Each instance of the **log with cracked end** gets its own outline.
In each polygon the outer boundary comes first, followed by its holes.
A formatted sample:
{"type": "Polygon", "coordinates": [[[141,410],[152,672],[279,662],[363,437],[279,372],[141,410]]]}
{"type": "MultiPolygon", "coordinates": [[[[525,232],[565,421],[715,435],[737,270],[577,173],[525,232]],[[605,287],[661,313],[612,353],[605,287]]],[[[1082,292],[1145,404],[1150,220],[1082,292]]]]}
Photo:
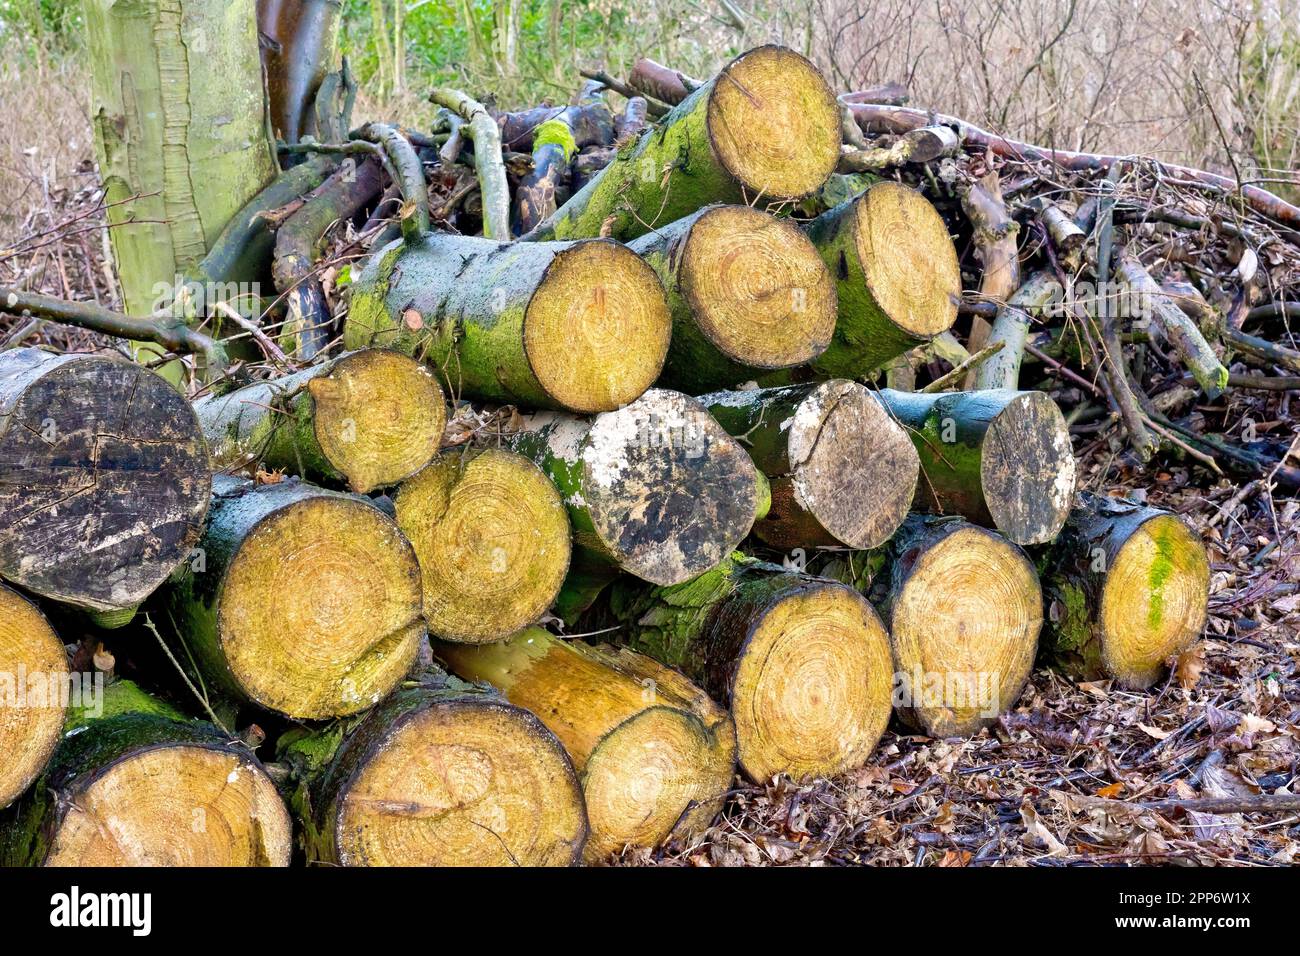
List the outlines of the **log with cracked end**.
{"type": "Polygon", "coordinates": [[[957,254],[945,224],[929,201],[912,189],[893,182],[879,182],[858,196],[820,215],[805,227],[838,284],[838,321],[829,347],[810,364],[823,375],[853,379],[869,375],[892,359],[929,341],[952,326],[956,319],[961,283],[957,254]]]}
{"type": "Polygon", "coordinates": [[[0,809],[6,807],[26,789],[43,770],[62,735],[67,700],[68,662],[63,644],[41,611],[19,592],[0,584],[0,695],[0,789],[0,809]]]}
{"type": "Polygon", "coordinates": [[[533,713],[507,702],[499,693],[483,685],[466,683],[431,667],[356,722],[293,730],[282,736],[277,748],[277,760],[289,769],[292,782],[291,805],[304,824],[307,859],[312,864],[351,866],[567,866],[579,862],[589,829],[581,786],[564,746],[533,713]]]}
{"type": "Polygon", "coordinates": [[[719,564],[740,542],[769,507],[768,484],[739,443],[724,431],[697,400],[670,390],[652,389],[627,407],[591,418],[544,412],[524,418],[519,430],[505,438],[510,447],[538,463],[565,496],[577,548],[596,563],[616,566],[642,579],[664,585],[683,582],[719,564]]]}
{"type": "Polygon", "coordinates": [[[366,498],[321,489],[292,478],[265,486],[220,475],[215,477],[212,508],[195,558],[184,563],[165,591],[165,603],[204,680],[219,694],[297,719],[324,719],[356,713],[371,707],[393,689],[412,666],[424,634],[420,569],[413,549],[394,522],[366,498]]]}
{"type": "Polygon", "coordinates": [[[837,544],[859,549],[876,547],[889,538],[906,516],[916,491],[920,463],[911,439],[875,394],[862,385],[839,378],[822,383],[747,391],[726,391],[703,395],[699,400],[725,430],[742,442],[771,485],[771,508],[754,526],[755,535],[770,546],[783,549],[837,544]]]}
{"type": "Polygon", "coordinates": [[[857,585],[872,599],[887,624],[898,680],[898,713],[905,723],[933,737],[970,736],[1013,706],[1027,682],[1034,661],[1043,620],[1042,594],[1037,573],[1022,550],[996,533],[957,518],[912,515],[888,544],[871,553],[836,555],[815,566],[818,572],[857,585]]]}
{"type": "Polygon", "coordinates": [[[398,240],[374,256],[354,286],[344,337],[346,348],[393,347],[437,366],[452,394],[583,412],[608,411],[636,400],[660,375],[669,344],[672,322],[661,284],[650,267],[624,246],[604,240],[557,243],[500,243],[481,238],[434,234],[413,245],[398,240]]]}
{"type": "Polygon", "coordinates": [[[1210,570],[1205,545],[1184,520],[1171,512],[1081,492],[1079,504],[1046,559],[1043,576],[1048,615],[1043,644],[1048,657],[1070,675],[1082,680],[1111,679],[1125,689],[1143,689],[1158,681],[1167,661],[1186,650],[1201,636],[1207,616],[1210,570]]]}
{"type": "Polygon", "coordinates": [[[7,825],[0,827],[0,863],[12,866],[227,866],[289,866],[293,846],[291,820],[270,776],[245,744],[222,735],[214,726],[189,719],[128,681],[117,681],[103,690],[101,716],[85,709],[71,718],[72,731],[63,737],[42,780],[6,812],[7,825]]]}
{"type": "Polygon", "coordinates": [[[213,466],[232,471],[258,464],[284,470],[309,480],[345,484],[361,495],[402,482],[437,456],[446,422],[445,395],[430,368],[393,350],[363,349],[301,371],[196,402],[194,408],[209,443],[213,466]]]}
{"type": "MultiPolygon", "coordinates": [[[[782,773],[798,780],[831,776],[860,766],[869,758],[885,728],[890,713],[893,676],[888,637],[876,613],[859,593],[842,583],[794,572],[736,555],[695,580],[670,588],[650,588],[620,581],[610,590],[608,616],[624,625],[615,639],[685,673],[730,709],[736,726],[739,767],[751,781],[761,784],[782,773]]],[[[598,622],[603,609],[593,612],[593,623],[598,622]]]]}
{"type": "Polygon", "coordinates": [[[201,533],[211,491],[206,444],[191,406],[160,376],[119,356],[88,354],[55,355],[32,347],[0,352],[0,577],[43,597],[89,611],[107,625],[123,623],[189,553],[201,533]]]}
{"type": "Polygon", "coordinates": [[[836,287],[816,248],[796,226],[745,206],[711,206],[628,244],[654,268],[665,288],[673,319],[673,334],[660,385],[696,394],[702,391],[735,386],[769,370],[802,365],[818,357],[830,342],[836,323],[836,287]]]}
{"type": "Polygon", "coordinates": [[[1077,473],[1067,424],[1057,404],[1042,391],[992,390],[932,394],[908,393],[884,389],[878,393],[896,419],[908,430],[921,461],[921,475],[917,488],[916,510],[937,514],[959,514],[978,524],[993,527],[1017,545],[1042,544],[1052,541],[1066,521],[1073,499],[1077,473]]]}
{"type": "Polygon", "coordinates": [[[714,78],[694,91],[654,127],[620,150],[614,161],[525,238],[536,240],[608,236],[624,242],[663,226],[714,202],[734,203],[775,202],[800,198],[817,190],[834,170],[840,147],[839,113],[834,97],[824,78],[808,60],[788,48],[770,45],[747,51],[732,61],[714,78]]]}
{"type": "Polygon", "coordinates": [[[500,643],[483,645],[436,643],[435,652],[459,677],[492,683],[511,703],[534,712],[565,746],[582,784],[591,829],[583,860],[597,863],[629,846],[657,847],[672,838],[687,839],[708,827],[722,806],[734,775],[737,743],[731,717],[681,674],[631,650],[564,641],[535,626],[500,643]]]}
{"type": "Polygon", "coordinates": [[[395,495],[396,521],[414,548],[421,567],[424,596],[424,616],[431,633],[444,640],[475,643],[498,641],[538,621],[557,597],[569,567],[572,537],[564,503],[557,489],[532,460],[503,449],[449,450],[401,486],[395,495]]]}

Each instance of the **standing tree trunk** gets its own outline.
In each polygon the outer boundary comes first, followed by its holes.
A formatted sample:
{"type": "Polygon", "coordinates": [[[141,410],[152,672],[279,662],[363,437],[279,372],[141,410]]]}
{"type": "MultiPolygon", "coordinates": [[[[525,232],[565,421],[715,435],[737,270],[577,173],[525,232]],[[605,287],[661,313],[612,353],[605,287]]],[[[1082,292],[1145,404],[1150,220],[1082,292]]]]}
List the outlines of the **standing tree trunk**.
{"type": "Polygon", "coordinates": [[[707,827],[720,811],[735,770],[735,735],[731,718],[694,685],[675,672],[631,651],[561,640],[539,628],[530,628],[501,643],[485,645],[437,644],[434,651],[462,678],[492,683],[513,704],[533,711],[564,745],[582,781],[591,832],[583,859],[597,863],[628,846],[657,847],[671,838],[687,839],[707,827]]]}
{"type": "Polygon", "coordinates": [[[201,260],[229,220],[277,174],[278,168],[265,114],[254,0],[86,0],[84,7],[92,75],[92,116],[116,262],[123,289],[125,312],[142,316],[154,312],[159,299],[168,304],[175,276],[201,260]]]}
{"type": "Polygon", "coordinates": [[[258,29],[263,40],[262,51],[272,127],[278,139],[292,143],[301,139],[304,133],[319,136],[312,110],[317,91],[325,77],[333,67],[337,51],[339,17],[342,7],[341,0],[257,0],[258,29]]]}
{"type": "Polygon", "coordinates": [[[659,384],[694,394],[714,389],[734,387],[769,370],[806,364],[822,353],[831,340],[837,318],[835,285],[816,249],[795,225],[744,206],[711,206],[628,244],[654,268],[665,288],[674,323],[669,355],[659,384]]]}
{"type": "Polygon", "coordinates": [[[566,866],[578,862],[587,836],[587,817],[580,784],[562,744],[534,714],[508,703],[497,692],[430,670],[377,706],[357,723],[332,724],[321,730],[296,729],[281,737],[277,758],[289,767],[295,783],[291,803],[303,823],[308,863],[349,866],[566,866]]]}
{"type": "Polygon", "coordinates": [[[1027,682],[1034,660],[1043,619],[1041,588],[1034,568],[1021,550],[997,534],[955,518],[910,517],[885,547],[868,555],[834,556],[818,571],[861,587],[878,607],[888,626],[896,672],[898,713],[906,723],[933,737],[968,736],[1013,706],[1027,682]]]}
{"type": "Polygon", "coordinates": [[[1206,622],[1210,571],[1204,543],[1178,516],[1158,509],[1083,493],[1078,506],[1049,554],[1043,570],[1048,612],[1046,649],[1051,660],[1080,680],[1113,679],[1124,689],[1149,688],[1160,676],[1166,661],[1187,649],[1201,634],[1206,622]]]}
{"type": "Polygon", "coordinates": [[[44,776],[7,814],[0,826],[0,865],[100,867],[143,866],[289,866],[293,834],[289,815],[268,774],[245,744],[222,735],[212,725],[191,720],[124,680],[105,689],[102,717],[88,712],[73,719],[74,732],[64,735],[44,776]]]}
{"type": "Polygon", "coordinates": [[[545,412],[525,418],[520,430],[506,438],[513,449],[538,463],[559,489],[568,507],[577,546],[598,564],[613,565],[652,583],[667,585],[683,582],[717,565],[739,544],[768,506],[768,486],[740,445],[723,431],[698,401],[675,392],[653,389],[626,408],[589,419],[545,412]]]}
{"type": "Polygon", "coordinates": [[[922,475],[918,485],[917,510],[938,514],[959,514],[978,524],[994,527],[1017,545],[1042,544],[1053,540],[1064,524],[1073,500],[1076,472],[1068,428],[1059,407],[1044,392],[1000,390],[925,394],[883,390],[879,393],[895,417],[908,430],[920,458],[922,475]]]}
{"type": "Polygon", "coordinates": [[[206,445],[191,406],[158,375],[121,358],[86,354],[57,355],[31,347],[0,353],[0,576],[40,595],[90,612],[106,625],[123,623],[189,553],[199,537],[209,500],[210,482],[206,445]]]}
{"type": "Polygon", "coordinates": [[[840,147],[840,123],[834,96],[817,69],[797,53],[779,46],[762,46],[742,54],[670,112],[659,125],[619,151],[615,160],[529,235],[528,239],[568,239],[608,236],[624,242],[673,222],[711,203],[777,202],[799,198],[817,190],[835,169],[840,147]]]}
{"type": "Polygon", "coordinates": [[[651,268],[623,246],[607,241],[503,244],[484,238],[431,234],[414,246],[398,240],[373,257],[354,287],[344,337],[346,347],[389,346],[429,361],[441,371],[453,395],[467,394],[491,400],[587,412],[612,410],[635,400],[659,376],[669,344],[671,320],[661,287],[651,268]]]}
{"type": "Polygon", "coordinates": [[[754,527],[754,534],[772,547],[786,549],[841,544],[857,549],[877,547],[890,537],[907,514],[916,489],[920,461],[907,433],[892,417],[878,397],[862,385],[844,380],[831,380],[825,383],[759,390],[713,393],[699,399],[724,429],[744,443],[757,466],[771,481],[771,509],[754,527]]]}
{"type": "Polygon", "coordinates": [[[39,609],[16,591],[0,584],[0,810],[7,806],[26,789],[43,770],[62,735],[67,699],[64,692],[69,686],[68,664],[63,644],[39,609]]]}
{"type": "Polygon", "coordinates": [[[296,719],[325,719],[364,711],[390,692],[411,668],[426,631],[421,616],[420,571],[414,552],[393,521],[367,499],[319,489],[292,479],[264,486],[217,475],[211,512],[197,558],[185,564],[166,590],[166,600],[179,634],[209,686],[238,702],[251,701],[267,709],[296,719]]]}
{"type": "Polygon", "coordinates": [[[196,402],[194,407],[210,446],[213,467],[234,471],[259,465],[284,470],[308,480],[345,484],[360,495],[404,481],[433,459],[441,445],[446,419],[445,395],[431,371],[408,357],[389,350],[365,349],[288,375],[196,402]]]}
{"type": "Polygon", "coordinates": [[[625,625],[618,639],[665,664],[679,669],[730,708],[736,725],[739,767],[752,782],[763,784],[779,773],[799,780],[833,775],[863,765],[880,739],[891,711],[892,674],[888,636],[868,602],[851,588],[837,582],[784,571],[776,566],[737,557],[692,581],[674,587],[650,589],[617,583],[609,596],[610,614],[625,625]]]}

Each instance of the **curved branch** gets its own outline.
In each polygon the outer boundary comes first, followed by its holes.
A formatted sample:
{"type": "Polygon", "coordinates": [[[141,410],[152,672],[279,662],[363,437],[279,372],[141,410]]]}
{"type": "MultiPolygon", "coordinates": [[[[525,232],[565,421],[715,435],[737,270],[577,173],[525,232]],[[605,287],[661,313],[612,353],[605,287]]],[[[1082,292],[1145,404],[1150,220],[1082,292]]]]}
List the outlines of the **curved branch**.
{"type": "Polygon", "coordinates": [[[510,236],[509,187],[502,158],[501,131],[496,121],[483,105],[460,91],[449,88],[435,88],[429,95],[430,101],[456,113],[468,124],[468,133],[474,144],[474,159],[482,196],[484,236],[508,242],[510,236]]]}

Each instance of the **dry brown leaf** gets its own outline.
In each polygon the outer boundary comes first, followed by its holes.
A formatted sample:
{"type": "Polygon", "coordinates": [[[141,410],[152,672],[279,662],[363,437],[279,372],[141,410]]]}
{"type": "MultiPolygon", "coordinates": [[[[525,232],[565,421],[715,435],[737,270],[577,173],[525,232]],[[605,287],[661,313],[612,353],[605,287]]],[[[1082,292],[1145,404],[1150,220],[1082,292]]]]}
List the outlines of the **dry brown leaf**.
{"type": "Polygon", "coordinates": [[[1175,677],[1180,687],[1184,689],[1190,689],[1198,683],[1205,666],[1205,649],[1203,644],[1198,644],[1178,656],[1174,670],[1175,677]]]}

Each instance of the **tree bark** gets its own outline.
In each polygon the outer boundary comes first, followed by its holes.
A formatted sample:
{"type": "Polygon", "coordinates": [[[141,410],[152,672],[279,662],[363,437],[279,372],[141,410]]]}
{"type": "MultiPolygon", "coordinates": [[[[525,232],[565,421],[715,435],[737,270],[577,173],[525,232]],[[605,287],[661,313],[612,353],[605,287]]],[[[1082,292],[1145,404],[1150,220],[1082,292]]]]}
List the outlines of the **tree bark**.
{"type": "Polygon", "coordinates": [[[68,662],[63,644],[40,610],[18,592],[0,584],[0,706],[4,707],[0,730],[0,810],[12,803],[43,771],[62,735],[67,699],[64,692],[69,686],[68,662]]]}
{"type": "Polygon", "coordinates": [[[767,508],[767,484],[740,445],[725,433],[699,402],[676,392],[654,389],[626,408],[589,419],[545,412],[526,417],[517,432],[505,438],[511,448],[536,462],[558,487],[568,508],[577,547],[607,565],[611,564],[652,583],[667,585],[683,582],[717,565],[736,547],[767,508]]]}
{"type": "Polygon", "coordinates": [[[826,383],[759,390],[714,393],[698,399],[726,431],[744,443],[757,467],[770,480],[772,505],[765,518],[755,523],[754,534],[771,547],[784,549],[839,545],[855,548],[875,548],[890,537],[907,514],[917,486],[919,458],[906,431],[896,423],[878,397],[863,386],[844,380],[831,380],[826,383]]]}
{"type": "Polygon", "coordinates": [[[31,347],[0,352],[0,576],[37,594],[101,616],[104,624],[123,623],[189,553],[199,537],[208,505],[210,483],[206,445],[191,407],[167,382],[154,373],[118,357],[84,354],[57,355],[31,347]]]}
{"type": "Polygon", "coordinates": [[[501,640],[538,621],[555,600],[569,567],[571,532],[563,501],[552,483],[533,461],[503,449],[449,451],[402,485],[395,496],[397,523],[414,547],[422,572],[425,620],[431,633],[445,640],[477,644],[501,640]]]}
{"type": "Polygon", "coordinates": [[[298,142],[305,132],[319,137],[312,112],[317,92],[332,67],[337,54],[339,17],[342,6],[341,0],[257,0],[257,24],[263,41],[261,47],[272,127],[276,135],[285,142],[298,142]]]}
{"type": "Polygon", "coordinates": [[[1017,545],[1042,544],[1053,540],[1065,522],[1073,499],[1076,475],[1068,428],[1059,408],[1045,393],[1002,390],[931,394],[907,393],[884,389],[879,394],[893,414],[909,432],[920,458],[921,472],[915,508],[935,514],[960,514],[975,523],[993,527],[1017,545]]]}
{"type": "Polygon", "coordinates": [[[696,579],[674,587],[649,589],[619,582],[609,593],[609,614],[623,625],[618,641],[686,674],[731,710],[735,722],[740,768],[750,780],[761,785],[780,773],[797,780],[831,776],[858,767],[867,760],[883,732],[891,710],[892,668],[887,634],[866,600],[848,586],[736,556],[696,579]]]}
{"type": "Polygon", "coordinates": [[[324,719],[361,712],[389,693],[410,669],[425,633],[422,619],[419,568],[414,552],[393,521],[367,499],[320,489],[292,479],[265,486],[217,475],[211,512],[196,558],[186,563],[165,591],[166,604],[183,641],[208,685],[238,703],[247,701],[295,719],[324,719]]]}
{"type": "Polygon", "coordinates": [[[666,291],[674,325],[669,352],[660,384],[692,394],[739,385],[769,370],[802,365],[818,357],[830,342],[836,323],[836,294],[833,280],[812,243],[793,225],[744,206],[711,206],[628,244],[653,267],[666,291]]]}
{"type": "Polygon", "coordinates": [[[0,827],[0,864],[11,866],[289,866],[293,833],[288,813],[265,769],[246,746],[219,733],[213,725],[189,720],[127,681],[119,681],[103,691],[103,715],[81,714],[72,724],[79,731],[63,736],[43,777],[6,815],[0,827]]]}
{"type": "Polygon", "coordinates": [[[615,160],[525,239],[568,239],[608,236],[625,242],[681,218],[713,202],[744,204],[800,198],[818,189],[833,170],[838,156],[840,137],[838,111],[827,83],[807,60],[785,47],[765,46],[744,53],[670,112],[661,123],[621,150],[615,160]]]}
{"type": "Polygon", "coordinates": [[[1177,515],[1157,509],[1083,493],[1076,508],[1044,563],[1044,583],[1048,609],[1045,648],[1050,658],[1070,675],[1082,680],[1111,679],[1126,689],[1148,688],[1160,678],[1167,660],[1183,652],[1200,637],[1206,620],[1210,571],[1204,543],[1177,515]]]}
{"type": "Polygon", "coordinates": [[[337,722],[322,729],[295,729],[281,736],[276,758],[291,769],[291,805],[302,822],[308,863],[347,866],[569,866],[579,861],[587,835],[587,816],[579,781],[564,747],[534,714],[506,702],[500,694],[484,686],[465,683],[432,668],[356,721],[337,722]]]}
{"type": "Polygon", "coordinates": [[[477,646],[438,643],[434,650],[461,678],[490,682],[513,704],[534,712],[565,746],[582,783],[591,829],[583,860],[597,863],[629,846],[658,846],[673,838],[688,839],[708,826],[721,808],[734,774],[736,747],[732,719],[695,686],[675,672],[631,651],[564,641],[539,628],[531,628],[501,643],[477,646]]]}
{"type": "Polygon", "coordinates": [[[213,467],[233,471],[261,466],[285,471],[311,481],[342,483],[361,495],[397,484],[424,467],[438,453],[447,419],[444,393],[430,370],[408,357],[388,350],[366,349],[291,374],[197,401],[194,407],[210,448],[213,467]]]}
{"type": "Polygon", "coordinates": [[[389,346],[431,362],[442,373],[452,394],[547,408],[567,408],[582,412],[610,411],[636,399],[659,376],[668,347],[672,321],[660,285],[651,268],[626,249],[609,241],[501,244],[487,239],[436,234],[414,244],[395,242],[374,257],[354,286],[344,338],[346,347],[389,346]]]}

